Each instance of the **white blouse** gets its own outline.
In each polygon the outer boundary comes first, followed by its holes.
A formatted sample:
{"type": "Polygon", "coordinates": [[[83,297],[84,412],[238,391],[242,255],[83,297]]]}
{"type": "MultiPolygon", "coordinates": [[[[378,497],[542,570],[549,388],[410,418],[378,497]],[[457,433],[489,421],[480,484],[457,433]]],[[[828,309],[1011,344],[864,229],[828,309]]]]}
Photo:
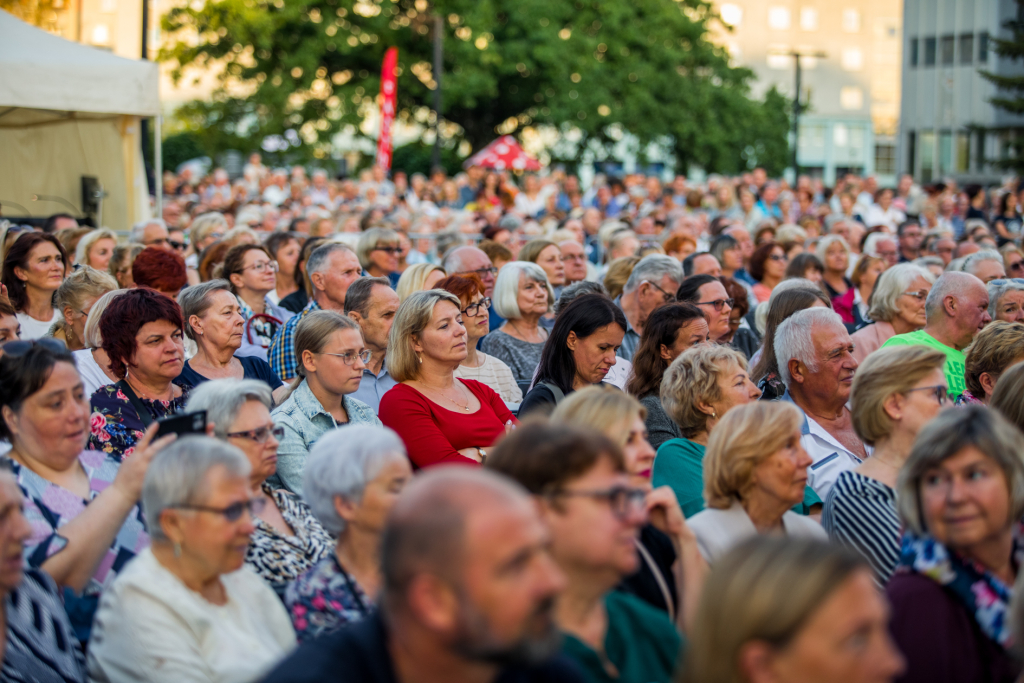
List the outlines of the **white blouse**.
{"type": "MultiPolygon", "coordinates": [[[[709,564],[713,564],[735,546],[759,533],[739,501],[735,501],[728,509],[707,508],[688,519],[687,523],[696,535],[699,549],[703,557],[709,564]]],[[[802,538],[810,538],[827,541],[828,537],[822,526],[810,518],[791,511],[783,513],[782,522],[786,536],[802,538]]]]}
{"type": "Polygon", "coordinates": [[[115,383],[103,371],[95,360],[91,349],[83,349],[72,352],[78,372],[83,382],[85,391],[85,395],[87,399],[91,397],[94,392],[101,387],[115,383]]]}

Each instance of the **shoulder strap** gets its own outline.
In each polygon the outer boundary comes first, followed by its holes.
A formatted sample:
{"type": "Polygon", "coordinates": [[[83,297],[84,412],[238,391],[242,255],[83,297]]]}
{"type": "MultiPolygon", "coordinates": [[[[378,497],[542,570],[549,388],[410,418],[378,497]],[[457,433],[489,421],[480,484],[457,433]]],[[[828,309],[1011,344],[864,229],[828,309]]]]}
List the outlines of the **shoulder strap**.
{"type": "Polygon", "coordinates": [[[153,419],[149,411],[130,386],[126,380],[121,380],[115,384],[127,397],[129,401],[135,409],[138,414],[140,419],[143,424],[143,429],[148,428],[153,421],[153,419]]]}
{"type": "Polygon", "coordinates": [[[556,404],[560,403],[565,397],[564,392],[556,385],[550,382],[540,382],[538,386],[543,386],[547,388],[551,391],[554,396],[556,404]]]}

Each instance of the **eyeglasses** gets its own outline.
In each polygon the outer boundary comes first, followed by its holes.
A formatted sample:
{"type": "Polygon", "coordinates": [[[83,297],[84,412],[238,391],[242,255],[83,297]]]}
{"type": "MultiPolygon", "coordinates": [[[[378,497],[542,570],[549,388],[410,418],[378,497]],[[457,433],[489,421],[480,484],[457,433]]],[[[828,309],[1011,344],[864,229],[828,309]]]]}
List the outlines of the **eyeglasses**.
{"type": "Polygon", "coordinates": [[[275,273],[279,271],[279,265],[277,261],[264,261],[266,262],[261,262],[242,268],[243,271],[251,269],[258,273],[265,273],[268,269],[272,272],[275,273]]]}
{"type": "Polygon", "coordinates": [[[169,244],[169,239],[165,238],[159,238],[143,244],[146,246],[155,246],[169,244]]]}
{"type": "Polygon", "coordinates": [[[665,303],[670,303],[676,301],[676,295],[672,293],[666,291],[662,288],[656,284],[648,280],[644,280],[640,284],[646,283],[653,287],[663,294],[665,303]]]}
{"type": "Polygon", "coordinates": [[[369,251],[379,251],[394,255],[399,254],[403,251],[401,247],[388,246],[382,247],[374,247],[369,251]]]}
{"type": "Polygon", "coordinates": [[[283,426],[275,425],[267,425],[253,430],[229,433],[228,432],[227,437],[240,438],[244,438],[249,439],[261,444],[267,442],[272,434],[275,439],[280,441],[283,437],[285,432],[283,426]]]}
{"type": "Polygon", "coordinates": [[[490,308],[492,301],[490,297],[485,297],[477,302],[470,304],[460,312],[464,315],[471,316],[471,317],[480,314],[481,310],[485,311],[490,308]]]}
{"type": "Polygon", "coordinates": [[[1015,271],[1024,270],[1024,260],[1018,261],[1010,264],[1009,269],[1015,271]]]}
{"type": "Polygon", "coordinates": [[[354,364],[357,357],[364,365],[369,362],[371,355],[371,350],[365,349],[358,352],[334,353],[320,352],[320,355],[327,355],[341,358],[345,364],[350,366],[354,364]]]}
{"type": "Polygon", "coordinates": [[[235,503],[224,508],[215,508],[206,506],[192,505],[177,505],[172,507],[175,509],[180,509],[214,513],[221,515],[229,522],[235,522],[239,520],[243,513],[247,513],[251,518],[257,515],[264,509],[267,502],[265,498],[255,498],[242,502],[235,503]]]}
{"type": "Polygon", "coordinates": [[[904,292],[903,295],[910,296],[921,301],[925,300],[928,296],[929,290],[921,289],[922,290],[910,291],[904,292]]]}
{"type": "Polygon", "coordinates": [[[5,356],[16,358],[26,355],[34,346],[38,345],[51,352],[62,354],[67,353],[67,347],[62,341],[52,338],[47,337],[33,340],[14,340],[4,343],[0,348],[5,356]]]}
{"type": "Polygon", "coordinates": [[[700,302],[695,305],[699,306],[708,305],[713,306],[716,311],[721,312],[726,304],[730,309],[734,307],[735,299],[733,298],[728,298],[726,299],[721,299],[705,302],[700,302]]]}
{"type": "Polygon", "coordinates": [[[786,262],[790,259],[785,255],[772,254],[768,258],[771,260],[779,262],[786,262]]]}
{"type": "Polygon", "coordinates": [[[616,486],[603,491],[585,491],[559,490],[549,494],[549,497],[570,497],[577,496],[606,501],[610,506],[614,515],[620,520],[624,521],[634,514],[644,509],[646,497],[646,493],[642,489],[622,486],[616,486]]]}
{"type": "Polygon", "coordinates": [[[914,388],[906,390],[907,393],[915,391],[931,391],[933,394],[937,402],[941,405],[945,404],[949,399],[948,390],[946,386],[938,385],[933,386],[914,388]]]}
{"type": "Polygon", "coordinates": [[[498,269],[492,266],[469,271],[461,271],[455,274],[462,275],[466,275],[475,273],[482,278],[489,274],[493,276],[497,275],[498,269]]]}

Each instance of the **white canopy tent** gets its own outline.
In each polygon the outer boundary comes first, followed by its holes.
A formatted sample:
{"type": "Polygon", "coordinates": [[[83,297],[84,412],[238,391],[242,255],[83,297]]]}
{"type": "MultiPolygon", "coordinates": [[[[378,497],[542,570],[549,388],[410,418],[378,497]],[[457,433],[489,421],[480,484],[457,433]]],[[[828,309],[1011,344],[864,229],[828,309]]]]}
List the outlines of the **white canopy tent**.
{"type": "Polygon", "coordinates": [[[140,135],[140,118],[159,115],[158,66],[152,62],[129,60],[92,47],[77,44],[32,27],[0,9],[0,201],[5,215],[45,216],[60,212],[79,213],[82,204],[81,176],[96,176],[107,195],[102,204],[102,224],[117,230],[127,230],[133,222],[149,217],[150,211],[140,135]]]}

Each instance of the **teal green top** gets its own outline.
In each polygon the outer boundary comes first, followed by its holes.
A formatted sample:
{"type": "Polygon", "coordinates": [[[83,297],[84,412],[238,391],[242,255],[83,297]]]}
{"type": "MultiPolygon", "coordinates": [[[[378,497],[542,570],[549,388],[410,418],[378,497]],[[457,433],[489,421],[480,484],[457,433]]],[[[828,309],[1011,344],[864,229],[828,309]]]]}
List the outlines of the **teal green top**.
{"type": "Polygon", "coordinates": [[[565,634],[562,651],[578,664],[588,683],[670,683],[681,655],[684,642],[665,612],[657,609],[631,595],[614,591],[605,596],[608,627],[604,641],[605,655],[618,671],[618,677],[612,677],[604,667],[600,655],[583,642],[569,634],[565,634]]]}

